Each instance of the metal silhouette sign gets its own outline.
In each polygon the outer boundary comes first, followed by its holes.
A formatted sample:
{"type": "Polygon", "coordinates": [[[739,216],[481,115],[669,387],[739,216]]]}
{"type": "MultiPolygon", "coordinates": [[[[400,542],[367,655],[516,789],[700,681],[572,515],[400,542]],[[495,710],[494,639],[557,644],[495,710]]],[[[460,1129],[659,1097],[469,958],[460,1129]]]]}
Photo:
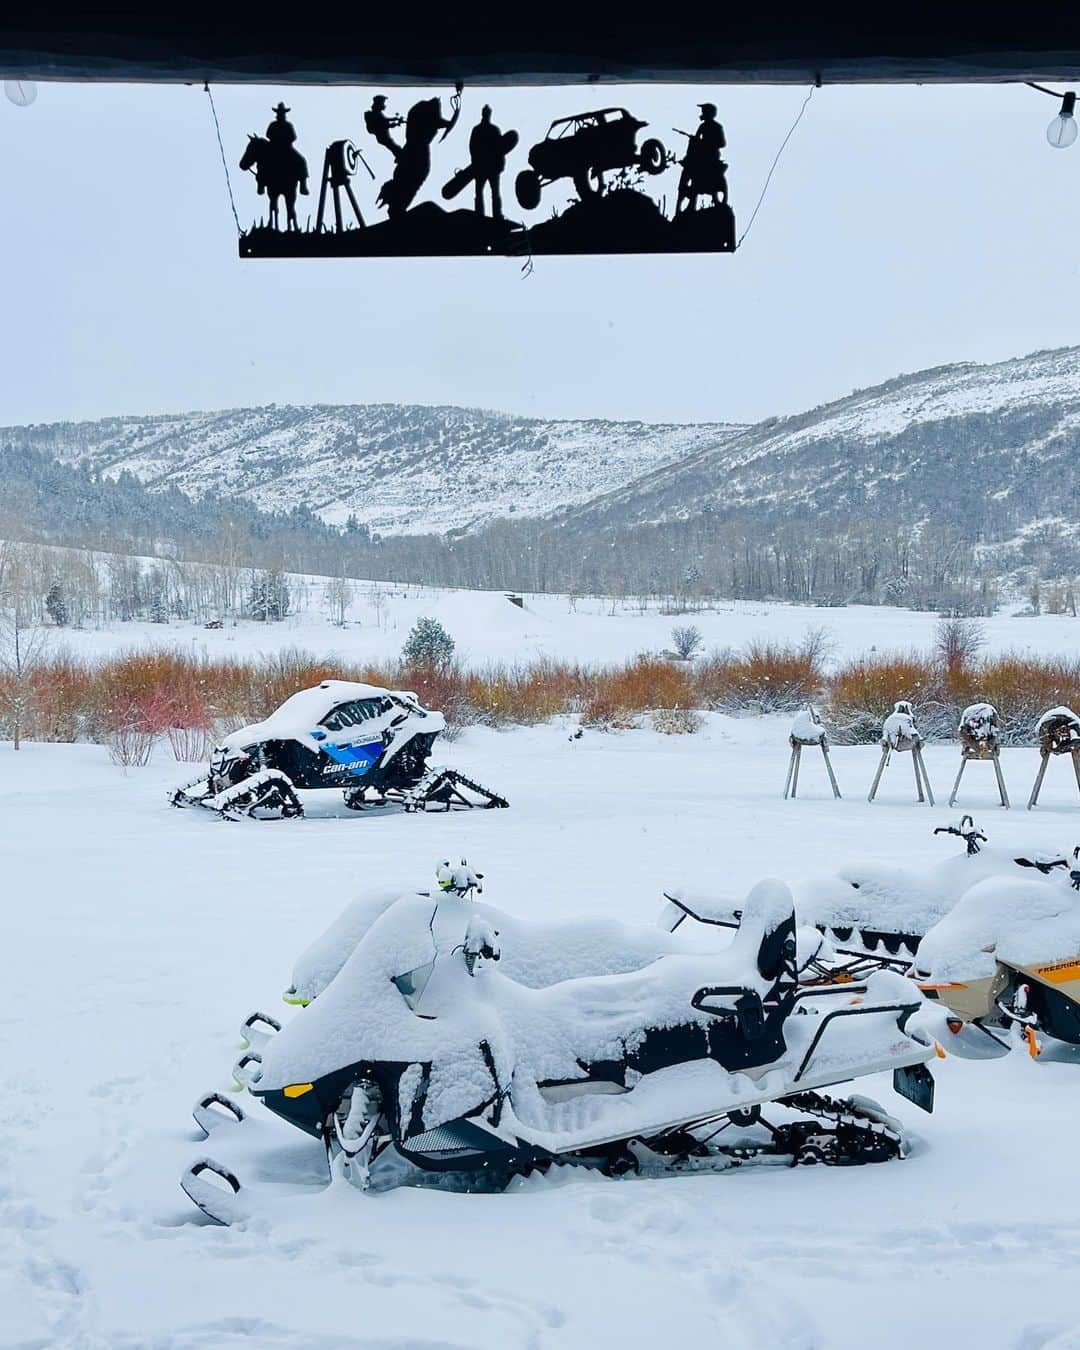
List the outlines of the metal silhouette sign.
{"type": "Polygon", "coordinates": [[[483,105],[466,141],[457,128],[463,117],[461,85],[446,102],[439,96],[421,98],[402,113],[391,108],[386,95],[375,95],[363,118],[362,146],[344,137],[325,148],[316,216],[298,220],[296,198],[308,195],[308,168],[287,106],[279,102],[264,137],[250,135],[239,166],[254,173],[258,195],[266,198],[266,214],[239,238],[241,257],[514,256],[637,253],[732,252],[735,247],[735,222],[728,195],[725,135],[714,103],[700,104],[696,129],[671,131],[680,139],[678,155],[625,107],[609,107],[560,117],[527,146],[518,129],[501,127],[490,104],[483,105]],[[452,137],[457,164],[448,177],[433,164],[433,150],[452,137]],[[505,188],[512,175],[512,198],[505,188]]]}

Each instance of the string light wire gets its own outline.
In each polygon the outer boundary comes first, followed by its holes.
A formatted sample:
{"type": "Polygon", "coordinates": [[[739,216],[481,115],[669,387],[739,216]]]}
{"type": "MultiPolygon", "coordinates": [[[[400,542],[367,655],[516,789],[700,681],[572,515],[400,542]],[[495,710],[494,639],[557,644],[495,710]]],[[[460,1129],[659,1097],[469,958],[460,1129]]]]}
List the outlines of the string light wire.
{"type": "Polygon", "coordinates": [[[229,170],[223,146],[219,121],[211,89],[208,82],[204,82],[204,91],[209,99],[217,140],[225,177],[230,206],[238,236],[243,233],[241,228],[235,203],[229,170]]]}
{"type": "Polygon", "coordinates": [[[801,106],[797,115],[779,147],[773,160],[756,203],[747,224],[737,240],[736,249],[740,248],[748,235],[768,190],[771,180],[783,153],[800,122],[818,86],[811,86],[801,106]]]}

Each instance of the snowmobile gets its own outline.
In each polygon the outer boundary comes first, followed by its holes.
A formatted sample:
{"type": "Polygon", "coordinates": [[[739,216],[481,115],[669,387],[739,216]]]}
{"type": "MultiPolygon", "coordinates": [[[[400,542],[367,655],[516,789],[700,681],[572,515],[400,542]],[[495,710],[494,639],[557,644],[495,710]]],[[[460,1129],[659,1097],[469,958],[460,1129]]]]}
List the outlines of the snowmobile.
{"type": "Polygon", "coordinates": [[[329,680],[290,696],[267,720],[234,731],[214,750],[207,775],[175,790],[169,800],[178,807],[198,805],[230,819],[299,817],[305,814],[298,790],[334,788],[343,791],[346,806],[355,811],[396,801],[407,811],[421,811],[437,806],[446,810],[476,806],[507,808],[506,799],[453,769],[427,767],[434,742],[446,723],[441,713],[424,709],[414,694],[345,681],[329,680]]]}
{"type": "Polygon", "coordinates": [[[909,973],[927,998],[941,1005],[950,1036],[943,1038],[963,1053],[1002,1053],[1019,1039],[1036,1059],[1048,1041],[1080,1047],[1080,848],[1069,857],[1016,860],[1042,874],[1038,878],[994,877],[976,883],[961,896],[953,909],[924,935],[909,973]]]}
{"type": "MultiPolygon", "coordinates": [[[[1080,1046],[1080,848],[1068,854],[1036,852],[1018,856],[987,846],[987,837],[967,814],[958,821],[933,832],[961,838],[966,850],[921,874],[875,863],[845,868],[830,879],[809,881],[796,890],[796,909],[802,921],[819,929],[830,947],[812,959],[813,968],[831,980],[864,978],[869,971],[884,968],[908,975],[941,1013],[932,1028],[947,1048],[975,1058],[1007,1053],[1018,1036],[1036,1056],[1045,1038],[1080,1046]]],[[[674,932],[689,901],[687,891],[665,892],[667,926],[674,932]]],[[[698,908],[708,903],[713,922],[731,927],[737,922],[738,910],[728,902],[696,900],[698,908]]]]}
{"type": "Polygon", "coordinates": [[[617,958],[615,942],[591,955],[589,947],[547,953],[545,969],[512,959],[509,943],[529,927],[471,899],[479,878],[464,867],[451,869],[440,892],[405,894],[382,909],[325,987],[284,1027],[260,1014],[247,1021],[244,1035],[258,1039],[237,1064],[237,1076],[264,1112],[209,1093],[196,1104],[195,1121],[212,1137],[214,1157],[201,1157],[183,1176],[181,1186],[203,1212],[224,1223],[246,1218],[273,1201],[274,1178],[283,1197],[314,1176],[311,1152],[296,1172],[275,1167],[282,1147],[269,1116],[278,1117],[313,1139],[329,1160],[330,1176],[375,1191],[402,1184],[436,1184],[456,1190],[502,1190],[513,1178],[570,1164],[615,1176],[724,1170],[753,1162],[855,1164],[903,1157],[907,1146],[900,1123],[866,1098],[831,1099],[820,1090],[873,1072],[892,1070],[896,1089],[928,1111],[933,1105],[933,1040],[908,1023],[923,1002],[912,983],[883,970],[861,983],[800,985],[794,909],[790,891],[781,881],[761,881],[744,901],[739,928],[725,950],[710,946],[713,931],[704,924],[702,945],[653,929],[617,958]]]}
{"type": "MultiPolygon", "coordinates": [[[[872,861],[846,865],[830,877],[808,879],[795,887],[796,908],[802,922],[817,928],[841,955],[905,972],[918,951],[923,935],[951,911],[961,896],[977,882],[993,877],[1018,877],[1017,867],[1033,869],[1046,876],[1067,863],[1064,855],[1037,853],[1021,857],[987,845],[987,837],[968,813],[956,822],[935,828],[933,833],[962,839],[965,851],[940,861],[924,872],[872,861]]],[[[663,893],[671,922],[677,922],[685,902],[708,907],[716,921],[733,927],[739,911],[731,903],[681,888],[674,888],[663,893]]]]}

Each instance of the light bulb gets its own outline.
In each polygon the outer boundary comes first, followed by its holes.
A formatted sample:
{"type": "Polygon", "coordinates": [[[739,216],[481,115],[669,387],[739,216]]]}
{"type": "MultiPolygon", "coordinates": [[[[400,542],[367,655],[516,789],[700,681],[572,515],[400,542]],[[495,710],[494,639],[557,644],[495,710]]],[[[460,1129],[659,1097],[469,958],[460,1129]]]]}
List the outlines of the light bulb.
{"type": "Polygon", "coordinates": [[[1067,148],[1077,140],[1078,129],[1074,113],[1076,94],[1071,92],[1063,96],[1061,111],[1051,122],[1047,129],[1047,138],[1050,145],[1056,148],[1067,148]]]}
{"type": "Polygon", "coordinates": [[[19,107],[26,107],[33,103],[37,95],[36,85],[32,82],[24,80],[9,80],[4,82],[4,91],[7,98],[10,102],[19,107]]]}

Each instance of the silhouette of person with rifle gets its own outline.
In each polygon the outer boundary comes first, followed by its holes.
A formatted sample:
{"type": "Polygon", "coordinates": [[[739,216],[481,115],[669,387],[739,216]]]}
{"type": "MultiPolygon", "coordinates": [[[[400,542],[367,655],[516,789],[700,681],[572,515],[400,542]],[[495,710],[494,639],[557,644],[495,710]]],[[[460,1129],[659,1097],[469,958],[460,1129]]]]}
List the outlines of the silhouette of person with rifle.
{"type": "Polygon", "coordinates": [[[722,125],[717,120],[717,109],[713,103],[700,104],[700,125],[694,134],[679,132],[688,138],[686,152],[681,162],[683,166],[680,178],[675,212],[676,216],[687,210],[696,211],[698,196],[711,196],[713,208],[719,205],[718,197],[726,205],[728,198],[726,175],[727,165],[720,156],[720,152],[727,145],[722,125]]]}
{"type": "Polygon", "coordinates": [[[370,108],[364,115],[364,120],[367,131],[378,144],[390,152],[396,162],[401,156],[402,148],[394,139],[391,130],[403,125],[405,119],[400,116],[387,114],[386,110],[387,98],[382,95],[375,95],[370,108]]]}
{"type": "Polygon", "coordinates": [[[480,122],[474,127],[470,137],[469,150],[475,188],[475,210],[478,215],[484,215],[483,190],[486,184],[489,190],[492,219],[502,219],[500,180],[506,166],[506,141],[499,127],[492,122],[492,108],[486,104],[482,110],[480,122]]]}

